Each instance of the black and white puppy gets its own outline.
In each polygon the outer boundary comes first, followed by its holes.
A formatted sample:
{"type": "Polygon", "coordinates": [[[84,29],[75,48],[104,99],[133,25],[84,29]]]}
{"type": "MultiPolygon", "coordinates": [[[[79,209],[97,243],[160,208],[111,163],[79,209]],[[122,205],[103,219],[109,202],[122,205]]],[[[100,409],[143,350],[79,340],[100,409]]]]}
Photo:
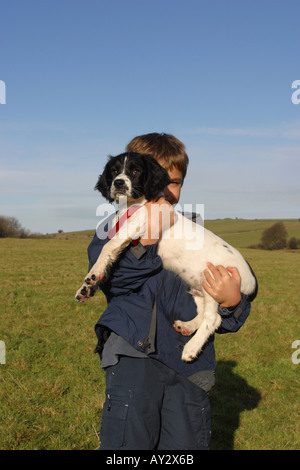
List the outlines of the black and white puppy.
{"type": "MultiPolygon", "coordinates": [[[[183,360],[189,362],[197,357],[208,338],[221,325],[221,318],[218,312],[218,303],[202,288],[203,272],[207,267],[207,261],[217,265],[236,267],[241,277],[241,291],[252,301],[257,293],[257,283],[254,273],[249,265],[238,251],[220,238],[200,225],[194,223],[176,211],[175,223],[164,231],[158,245],[158,253],[162,259],[165,268],[174,272],[181,277],[184,282],[189,285],[197,307],[197,316],[189,322],[175,321],[174,328],[188,336],[196,332],[184,347],[182,355],[183,360]]],[[[122,250],[132,242],[144,235],[148,227],[147,222],[147,212],[144,206],[146,202],[154,199],[170,182],[167,172],[150,156],[133,153],[126,153],[110,158],[95,187],[110,203],[114,200],[120,203],[122,197],[127,198],[127,205],[120,210],[115,219],[118,230],[114,232],[110,241],[104,246],[98,259],[75,296],[76,300],[83,300],[89,290],[108,272],[108,268],[116,261],[122,250]],[[132,209],[132,215],[127,213],[132,209]]]]}
{"type": "Polygon", "coordinates": [[[150,201],[154,199],[170,182],[169,176],[166,170],[162,168],[156,160],[151,156],[132,152],[128,152],[114,157],[110,157],[104,169],[103,173],[99,177],[98,181],[95,187],[109,202],[118,201],[120,196],[126,196],[129,204],[138,204],[140,199],[150,201]]]}

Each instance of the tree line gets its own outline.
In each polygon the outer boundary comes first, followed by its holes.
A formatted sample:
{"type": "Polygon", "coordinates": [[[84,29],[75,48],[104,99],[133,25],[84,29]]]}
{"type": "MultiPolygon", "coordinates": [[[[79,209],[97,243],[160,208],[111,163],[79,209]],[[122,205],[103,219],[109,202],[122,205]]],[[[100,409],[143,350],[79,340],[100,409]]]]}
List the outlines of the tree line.
{"type": "Polygon", "coordinates": [[[287,248],[292,249],[296,249],[300,248],[300,240],[295,237],[288,238],[288,234],[283,222],[279,221],[274,224],[270,227],[264,230],[261,239],[260,243],[257,245],[251,247],[254,248],[258,248],[268,250],[275,250],[287,248]]]}
{"type": "Polygon", "coordinates": [[[18,220],[14,217],[0,216],[0,238],[29,238],[38,237],[41,235],[39,234],[35,234],[30,232],[30,230],[24,228],[18,220]]]}

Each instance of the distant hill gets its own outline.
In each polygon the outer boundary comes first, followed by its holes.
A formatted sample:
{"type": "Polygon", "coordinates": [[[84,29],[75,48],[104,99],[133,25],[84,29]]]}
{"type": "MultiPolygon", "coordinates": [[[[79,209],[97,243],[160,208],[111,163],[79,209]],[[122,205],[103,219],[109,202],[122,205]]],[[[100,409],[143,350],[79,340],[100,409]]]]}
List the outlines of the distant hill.
{"type": "Polygon", "coordinates": [[[283,222],[288,233],[288,239],[292,237],[300,238],[300,219],[257,219],[253,220],[243,219],[219,219],[215,220],[205,220],[205,227],[218,235],[233,246],[240,247],[249,247],[250,245],[257,244],[260,240],[263,232],[266,228],[270,227],[279,220],[283,222]]]}
{"type": "MultiPolygon", "coordinates": [[[[295,237],[300,239],[300,219],[257,219],[253,220],[245,219],[233,219],[225,218],[227,219],[205,220],[205,228],[215,233],[229,243],[236,247],[248,247],[259,242],[264,230],[280,220],[284,223],[288,233],[288,238],[295,237]]],[[[80,239],[85,239],[90,240],[94,236],[95,230],[91,230],[77,231],[73,232],[52,234],[49,236],[58,239],[65,239],[67,238],[71,240],[80,239]]]]}

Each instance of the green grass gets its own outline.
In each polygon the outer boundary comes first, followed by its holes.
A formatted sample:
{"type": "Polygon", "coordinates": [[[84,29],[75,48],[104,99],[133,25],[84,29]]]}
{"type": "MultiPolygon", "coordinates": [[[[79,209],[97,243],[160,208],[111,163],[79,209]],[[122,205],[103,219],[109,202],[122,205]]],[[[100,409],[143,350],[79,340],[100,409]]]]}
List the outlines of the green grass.
{"type": "Polygon", "coordinates": [[[236,334],[216,336],[216,352],[218,360],[216,373],[217,381],[212,393],[213,437],[213,448],[222,449],[299,449],[300,443],[299,425],[300,411],[299,389],[300,383],[300,366],[292,363],[292,343],[300,337],[299,321],[300,315],[299,296],[300,274],[300,252],[272,251],[274,252],[242,249],[243,254],[253,267],[259,282],[259,295],[252,305],[251,314],[243,328],[236,334]]]}
{"type": "MultiPolygon", "coordinates": [[[[1,272],[0,277],[2,292],[0,311],[0,339],[6,343],[6,364],[0,364],[0,449],[98,449],[99,423],[104,396],[104,375],[101,370],[98,356],[93,353],[96,342],[94,326],[105,306],[104,296],[100,293],[85,304],[78,304],[72,299],[86,272],[87,266],[86,250],[92,231],[69,234],[61,234],[49,239],[0,239],[1,272]]],[[[300,338],[299,321],[300,250],[270,252],[243,248],[246,237],[252,238],[274,221],[225,220],[221,221],[207,221],[206,226],[225,238],[230,244],[235,237],[239,248],[251,264],[259,280],[259,296],[253,303],[251,315],[242,329],[236,334],[216,336],[217,369],[216,374],[216,385],[211,393],[212,419],[213,428],[212,449],[299,449],[299,381],[300,366],[292,363],[292,342],[300,338]]],[[[289,221],[290,229],[300,239],[300,221],[289,221]]]]}
{"type": "Polygon", "coordinates": [[[0,246],[2,264],[1,277],[2,294],[1,311],[0,338],[6,345],[6,364],[0,366],[0,449],[95,449],[98,445],[97,431],[103,399],[104,377],[100,370],[100,360],[93,352],[96,343],[93,327],[105,305],[103,298],[100,294],[93,302],[82,305],[74,302],[74,295],[87,270],[86,251],[86,241],[1,239],[0,246]]]}

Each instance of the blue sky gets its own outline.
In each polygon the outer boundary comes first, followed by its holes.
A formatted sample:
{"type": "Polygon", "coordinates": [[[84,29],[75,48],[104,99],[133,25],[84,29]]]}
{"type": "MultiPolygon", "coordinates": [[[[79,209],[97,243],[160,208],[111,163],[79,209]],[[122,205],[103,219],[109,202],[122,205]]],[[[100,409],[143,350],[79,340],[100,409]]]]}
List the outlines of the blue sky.
{"type": "Polygon", "coordinates": [[[204,204],[206,219],[231,217],[256,218],[300,218],[300,106],[292,103],[292,82],[300,79],[300,2],[296,0],[23,0],[0,0],[0,79],[6,84],[6,104],[0,104],[0,215],[15,216],[25,228],[43,233],[50,232],[92,229],[97,226],[96,208],[105,201],[93,189],[109,154],[121,153],[132,137],[149,132],[170,132],[185,143],[190,159],[188,174],[182,192],[181,204],[204,204]]]}

